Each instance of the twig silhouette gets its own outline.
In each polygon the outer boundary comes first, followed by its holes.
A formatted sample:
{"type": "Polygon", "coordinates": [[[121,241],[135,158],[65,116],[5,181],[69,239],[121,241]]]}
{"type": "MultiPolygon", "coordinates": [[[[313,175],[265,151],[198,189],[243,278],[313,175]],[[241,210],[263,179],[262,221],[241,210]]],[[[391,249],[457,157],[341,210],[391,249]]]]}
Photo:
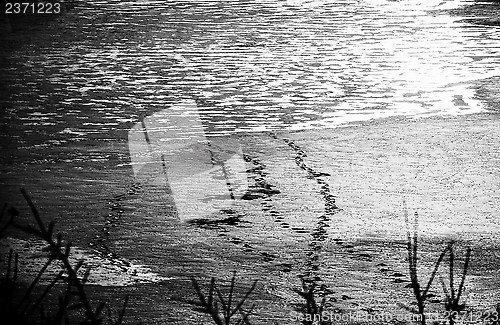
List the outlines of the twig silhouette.
{"type": "Polygon", "coordinates": [[[243,306],[246,301],[255,288],[258,280],[255,280],[249,290],[245,294],[241,300],[233,306],[234,300],[234,292],[236,277],[236,273],[234,271],[230,283],[229,293],[226,299],[216,284],[215,278],[211,279],[207,295],[204,294],[197,280],[192,277],[192,283],[200,302],[191,303],[201,308],[201,311],[210,315],[215,324],[220,325],[230,325],[236,313],[239,313],[240,317],[234,324],[239,325],[243,324],[250,325],[248,318],[255,306],[254,305],[247,310],[244,310],[243,306]]]}
{"type": "Polygon", "coordinates": [[[425,311],[426,301],[429,296],[428,294],[438,270],[446,254],[451,249],[451,244],[449,245],[443,250],[435,264],[433,270],[429,279],[423,288],[420,282],[418,275],[418,214],[415,212],[412,232],[409,228],[409,221],[408,210],[405,201],[404,204],[404,213],[407,230],[407,242],[408,262],[411,286],[413,290],[413,293],[417,303],[417,312],[420,316],[421,325],[426,325],[425,311]]]}

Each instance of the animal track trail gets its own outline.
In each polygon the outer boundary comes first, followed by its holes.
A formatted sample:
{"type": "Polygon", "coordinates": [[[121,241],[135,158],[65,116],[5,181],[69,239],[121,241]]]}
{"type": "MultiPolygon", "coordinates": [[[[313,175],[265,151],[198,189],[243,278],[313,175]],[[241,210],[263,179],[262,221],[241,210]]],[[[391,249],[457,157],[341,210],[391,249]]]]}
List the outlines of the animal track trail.
{"type": "MultiPolygon", "coordinates": [[[[304,149],[299,146],[292,140],[284,137],[283,140],[295,153],[294,161],[299,168],[307,173],[306,179],[315,180],[320,187],[319,193],[324,202],[324,209],[325,213],[318,217],[316,226],[311,234],[311,239],[309,246],[308,260],[306,264],[307,269],[304,276],[311,278],[313,282],[321,282],[319,275],[319,267],[318,260],[320,252],[323,250],[323,243],[328,237],[327,230],[335,214],[343,210],[337,206],[336,201],[337,196],[332,193],[329,185],[324,177],[331,174],[315,169],[308,165],[306,159],[308,156],[304,149]]],[[[334,237],[333,241],[348,253],[350,258],[369,263],[375,262],[375,257],[372,252],[368,252],[361,247],[356,247],[348,243],[343,239],[334,237]]],[[[379,271],[395,283],[407,283],[404,274],[395,271],[382,262],[376,265],[381,270],[379,271]],[[380,267],[384,265],[387,267],[380,267]]],[[[279,139],[276,134],[270,134],[274,139],[279,139]]]]}
{"type": "Polygon", "coordinates": [[[307,172],[307,178],[315,180],[320,186],[320,193],[325,203],[325,213],[327,217],[330,217],[341,210],[336,204],[336,196],[332,194],[328,183],[322,178],[327,176],[331,176],[329,173],[318,171],[312,168],[306,164],[305,159],[307,155],[304,150],[293,141],[287,138],[283,138],[283,141],[291,148],[295,151],[296,155],[294,159],[298,167],[307,172]]]}
{"type": "Polygon", "coordinates": [[[246,200],[251,200],[259,198],[262,198],[261,204],[261,208],[264,213],[270,215],[275,223],[279,223],[282,228],[288,228],[291,226],[284,221],[284,217],[279,213],[272,204],[272,196],[281,193],[281,192],[272,185],[267,182],[266,177],[268,175],[265,164],[257,158],[253,158],[247,155],[244,155],[244,160],[254,166],[248,169],[247,170],[247,176],[254,181],[254,185],[250,186],[248,193],[241,199],[246,200]]]}
{"type": "MultiPolygon", "coordinates": [[[[271,196],[281,193],[276,187],[268,182],[266,178],[269,174],[266,169],[266,165],[259,159],[246,154],[242,157],[249,166],[246,170],[246,174],[249,182],[249,188],[241,200],[251,201],[258,200],[262,210],[266,216],[273,218],[275,222],[279,222],[283,228],[289,227],[289,225],[283,221],[283,218],[273,205],[271,196]]],[[[244,252],[255,253],[265,262],[271,262],[281,257],[273,253],[262,251],[255,247],[250,243],[241,238],[231,235],[231,227],[251,227],[251,222],[244,220],[245,214],[231,209],[226,209],[221,211],[224,217],[216,220],[202,219],[194,220],[188,223],[194,226],[211,230],[217,231],[219,237],[224,237],[228,242],[241,248],[244,252]]]]}
{"type": "MultiPolygon", "coordinates": [[[[311,238],[308,245],[308,250],[306,254],[305,268],[299,276],[303,278],[307,283],[318,285],[320,289],[326,293],[327,289],[322,278],[320,268],[321,264],[319,260],[324,248],[324,242],[328,237],[327,228],[330,227],[330,223],[334,214],[341,210],[337,206],[335,202],[335,195],[332,196],[328,183],[322,178],[331,174],[316,170],[306,164],[305,158],[307,157],[306,152],[298,145],[294,141],[287,138],[282,138],[282,141],[294,151],[295,155],[294,159],[295,163],[299,168],[307,173],[305,178],[316,181],[320,186],[319,194],[324,204],[324,213],[318,217],[312,231],[296,228],[291,229],[297,233],[305,233],[310,234],[311,238]]],[[[274,133],[268,134],[274,139],[279,140],[279,137],[274,133]]]]}
{"type": "Polygon", "coordinates": [[[108,205],[108,212],[104,217],[104,224],[98,231],[98,232],[91,241],[90,244],[94,248],[101,253],[111,258],[118,258],[118,256],[108,245],[111,229],[118,227],[127,208],[125,206],[123,202],[129,199],[142,191],[142,186],[138,183],[133,183],[127,192],[113,196],[107,203],[108,205]]]}

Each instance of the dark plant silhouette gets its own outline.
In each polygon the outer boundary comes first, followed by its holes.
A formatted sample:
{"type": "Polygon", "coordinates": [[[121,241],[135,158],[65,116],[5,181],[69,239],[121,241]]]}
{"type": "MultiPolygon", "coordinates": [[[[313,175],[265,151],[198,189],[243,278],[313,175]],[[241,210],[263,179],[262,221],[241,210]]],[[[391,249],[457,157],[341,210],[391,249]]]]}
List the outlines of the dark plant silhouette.
{"type": "Polygon", "coordinates": [[[465,310],[465,303],[460,303],[461,299],[464,289],[466,275],[468,271],[470,260],[471,252],[471,248],[467,248],[464,265],[460,282],[458,288],[455,287],[455,274],[454,268],[456,258],[454,253],[453,244],[454,243],[450,243],[449,248],[449,274],[448,287],[442,278],[441,279],[443,290],[446,296],[445,307],[448,316],[448,320],[450,325],[454,325],[456,323],[456,319],[459,314],[465,310]]]}
{"type": "Polygon", "coordinates": [[[426,325],[425,310],[426,302],[429,297],[429,291],[431,287],[440,265],[442,262],[446,254],[450,249],[452,245],[449,245],[443,250],[435,264],[433,270],[427,283],[423,287],[418,276],[418,215],[416,212],[415,215],[412,232],[411,230],[410,232],[408,211],[405,203],[404,205],[404,211],[405,221],[407,228],[407,242],[408,262],[411,286],[417,305],[417,312],[422,325],[426,325]]]}
{"type": "Polygon", "coordinates": [[[331,320],[323,320],[323,314],[326,305],[327,295],[323,294],[319,297],[320,301],[318,303],[316,295],[317,294],[316,289],[317,286],[315,282],[309,283],[303,278],[301,278],[302,290],[294,289],[294,290],[300,297],[304,299],[304,303],[299,307],[301,307],[299,311],[303,313],[305,319],[301,322],[305,325],[311,325],[316,323],[320,325],[327,325],[331,324],[331,320]]]}
{"type": "Polygon", "coordinates": [[[197,280],[193,278],[192,281],[193,286],[197,294],[199,302],[192,303],[202,308],[197,310],[199,310],[210,315],[215,324],[220,325],[228,325],[233,324],[237,325],[244,324],[249,325],[249,316],[252,312],[255,306],[254,305],[247,310],[242,307],[255,288],[258,280],[255,280],[250,288],[239,302],[235,303],[234,298],[235,280],[236,282],[236,272],[234,272],[230,282],[229,292],[225,298],[219,287],[216,284],[215,278],[211,279],[207,295],[204,294],[197,280]],[[237,313],[240,315],[239,320],[235,317],[237,313]]]}
{"type": "Polygon", "coordinates": [[[47,260],[27,287],[18,282],[19,255],[11,249],[7,259],[7,269],[4,277],[0,279],[0,310],[2,314],[2,324],[69,324],[70,316],[77,315],[78,319],[72,321],[71,323],[97,325],[103,322],[102,310],[107,307],[109,324],[122,324],[125,311],[129,297],[125,297],[125,303],[116,320],[114,320],[110,309],[105,302],[101,302],[94,309],[87,295],[84,287],[88,280],[90,273],[89,268],[85,271],[83,276],[79,278],[78,273],[83,265],[83,261],[78,261],[74,267],[70,261],[71,243],[63,240],[61,234],[54,235],[54,222],[45,225],[37,209],[25,190],[21,188],[21,192],[30,208],[37,226],[17,224],[15,220],[19,213],[12,207],[8,209],[5,204],[0,215],[0,220],[2,219],[6,210],[10,217],[0,231],[0,238],[8,227],[14,227],[43,240],[48,246],[49,254],[47,260]],[[53,277],[44,288],[40,282],[42,277],[52,263],[59,263],[64,269],[53,277]],[[53,292],[56,286],[63,284],[65,288],[59,297],[56,306],[46,306],[49,292],[53,292]]]}

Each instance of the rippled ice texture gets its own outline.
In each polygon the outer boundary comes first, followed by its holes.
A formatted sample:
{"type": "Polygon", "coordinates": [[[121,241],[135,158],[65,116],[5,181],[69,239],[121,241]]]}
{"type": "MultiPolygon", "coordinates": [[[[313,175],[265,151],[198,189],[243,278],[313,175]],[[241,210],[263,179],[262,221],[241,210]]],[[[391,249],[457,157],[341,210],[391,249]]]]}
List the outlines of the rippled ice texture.
{"type": "Polygon", "coordinates": [[[398,115],[419,117],[432,115],[476,113],[482,111],[482,104],[473,97],[472,81],[494,75],[499,59],[494,27],[471,25],[442,11],[472,3],[468,1],[417,1],[353,0],[191,1],[90,1],[80,3],[63,17],[47,42],[27,44],[9,58],[12,90],[7,100],[13,105],[8,112],[26,128],[40,126],[40,134],[58,134],[47,144],[103,133],[112,138],[115,130],[125,130],[144,117],[186,98],[196,100],[209,132],[226,133],[245,130],[294,129],[330,127],[348,122],[398,115]]]}

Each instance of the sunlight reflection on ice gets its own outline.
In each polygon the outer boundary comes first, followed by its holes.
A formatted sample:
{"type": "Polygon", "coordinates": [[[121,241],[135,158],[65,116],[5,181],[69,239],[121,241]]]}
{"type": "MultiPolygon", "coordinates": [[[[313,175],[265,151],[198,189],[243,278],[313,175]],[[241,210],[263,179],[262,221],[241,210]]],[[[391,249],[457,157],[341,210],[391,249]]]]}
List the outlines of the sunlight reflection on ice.
{"type": "MultiPolygon", "coordinates": [[[[58,94],[58,113],[54,122],[61,129],[47,134],[56,134],[68,126],[67,116],[92,120],[86,129],[89,134],[129,128],[122,123],[137,121],[146,114],[161,110],[180,99],[195,99],[204,120],[208,123],[207,134],[226,134],[234,132],[321,127],[336,127],[345,123],[401,115],[411,117],[470,114],[484,111],[483,103],[475,98],[475,86],[478,80],[498,75],[499,52],[494,29],[484,26],[473,26],[463,21],[464,17],[451,15],[441,9],[453,9],[473,2],[466,0],[432,2],[426,1],[346,0],[333,2],[324,0],[253,1],[249,3],[182,0],[165,3],[153,1],[107,1],[93,2],[93,6],[81,8],[81,16],[90,18],[105,12],[117,13],[117,17],[81,27],[81,34],[103,33],[100,29],[120,24],[112,35],[124,30],[124,35],[105,37],[98,47],[84,40],[79,44],[72,44],[63,50],[56,48],[43,51],[38,62],[27,56],[21,60],[25,70],[25,80],[15,80],[11,85],[19,90],[13,100],[24,101],[32,96],[38,84],[47,83],[51,94],[58,94]],[[50,69],[50,79],[45,79],[46,69],[50,69]],[[136,16],[126,15],[132,10],[136,10],[136,16]],[[100,124],[102,117],[110,123],[100,124]]],[[[39,91],[36,98],[44,105],[25,106],[29,112],[51,105],[45,92],[39,91]]],[[[40,116],[26,114],[21,123],[40,123],[40,116]]]]}

